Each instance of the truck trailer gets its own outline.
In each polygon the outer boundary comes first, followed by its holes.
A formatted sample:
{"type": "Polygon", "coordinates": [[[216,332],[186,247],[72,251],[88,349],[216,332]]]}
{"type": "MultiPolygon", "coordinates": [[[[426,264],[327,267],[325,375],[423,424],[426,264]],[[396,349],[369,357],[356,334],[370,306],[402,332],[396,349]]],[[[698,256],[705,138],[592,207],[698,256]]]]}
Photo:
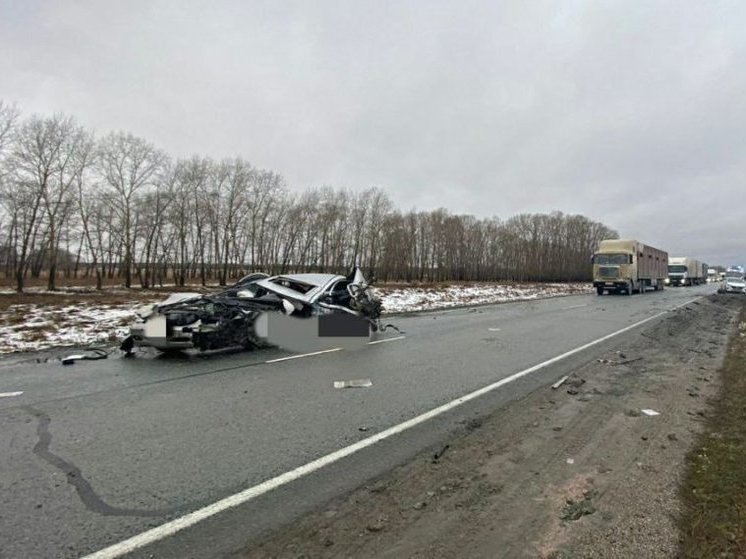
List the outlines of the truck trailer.
{"type": "Polygon", "coordinates": [[[597,251],[593,256],[593,283],[599,295],[609,292],[622,292],[630,295],[634,292],[644,293],[648,287],[652,287],[656,290],[662,290],[668,274],[668,252],[650,246],[636,240],[614,240],[601,240],[597,251]]]}
{"type": "Polygon", "coordinates": [[[698,285],[705,282],[707,266],[701,262],[693,258],[687,257],[670,257],[668,261],[668,275],[666,283],[672,286],[687,286],[698,285]]]}

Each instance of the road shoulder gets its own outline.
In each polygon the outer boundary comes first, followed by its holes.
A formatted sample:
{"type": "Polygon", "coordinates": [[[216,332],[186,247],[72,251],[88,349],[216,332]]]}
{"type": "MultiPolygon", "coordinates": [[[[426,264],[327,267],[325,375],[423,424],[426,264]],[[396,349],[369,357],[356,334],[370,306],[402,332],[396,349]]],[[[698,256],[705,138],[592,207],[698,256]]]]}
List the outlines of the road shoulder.
{"type": "Polygon", "coordinates": [[[241,557],[334,557],[338,556],[473,557],[615,557],[676,555],[680,539],[677,524],[681,509],[678,493],[687,454],[711,409],[710,399],[717,395],[720,381],[719,370],[741,302],[738,298],[715,295],[688,305],[630,334],[620,346],[576,369],[559,388],[544,387],[494,413],[488,418],[465,425],[465,433],[344,497],[334,501],[241,553],[241,557]]]}

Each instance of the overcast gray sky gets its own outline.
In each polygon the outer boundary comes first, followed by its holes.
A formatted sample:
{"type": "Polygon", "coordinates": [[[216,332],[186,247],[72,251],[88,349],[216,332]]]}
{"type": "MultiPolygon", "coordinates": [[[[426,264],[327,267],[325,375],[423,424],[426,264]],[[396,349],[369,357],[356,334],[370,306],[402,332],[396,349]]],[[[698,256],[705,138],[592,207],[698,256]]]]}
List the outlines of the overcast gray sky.
{"type": "Polygon", "coordinates": [[[0,0],[0,99],[18,104],[25,114],[66,112],[101,135],[120,128],[146,138],[176,157],[203,154],[218,157],[241,155],[258,167],[282,172],[292,189],[326,185],[349,188],[383,187],[402,210],[444,207],[452,212],[506,218],[520,212],[578,212],[676,255],[691,255],[715,264],[746,263],[746,2],[694,1],[393,1],[64,1],[0,0]]]}

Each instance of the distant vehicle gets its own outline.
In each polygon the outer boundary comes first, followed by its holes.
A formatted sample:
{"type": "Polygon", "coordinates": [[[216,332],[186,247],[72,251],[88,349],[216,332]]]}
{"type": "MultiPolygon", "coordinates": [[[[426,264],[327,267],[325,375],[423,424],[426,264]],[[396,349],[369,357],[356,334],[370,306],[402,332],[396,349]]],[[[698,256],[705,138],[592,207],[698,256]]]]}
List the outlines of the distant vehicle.
{"type": "Polygon", "coordinates": [[[726,293],[746,293],[746,281],[743,266],[732,266],[726,270],[722,286],[719,291],[726,293]]]}
{"type": "Polygon", "coordinates": [[[602,240],[597,251],[593,256],[593,283],[599,295],[609,292],[625,293],[630,295],[635,291],[643,294],[648,287],[653,287],[656,291],[664,289],[664,282],[668,274],[668,253],[635,240],[602,240]]]}
{"type": "Polygon", "coordinates": [[[708,268],[707,273],[707,281],[710,282],[715,282],[719,281],[720,277],[718,271],[714,268],[708,268]]]}
{"type": "Polygon", "coordinates": [[[665,284],[673,286],[688,286],[697,285],[704,283],[706,275],[706,265],[693,258],[687,257],[669,257],[668,262],[668,276],[665,284]]]}

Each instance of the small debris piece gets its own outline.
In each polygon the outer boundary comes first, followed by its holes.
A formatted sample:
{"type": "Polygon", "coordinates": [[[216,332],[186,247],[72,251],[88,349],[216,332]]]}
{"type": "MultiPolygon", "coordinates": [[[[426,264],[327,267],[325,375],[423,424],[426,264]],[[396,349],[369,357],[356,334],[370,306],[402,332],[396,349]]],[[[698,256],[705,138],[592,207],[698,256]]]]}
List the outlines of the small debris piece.
{"type": "Polygon", "coordinates": [[[363,388],[372,386],[372,381],[369,379],[354,379],[356,380],[340,381],[334,381],[334,388],[338,389],[347,388],[363,388]]]}
{"type": "Polygon", "coordinates": [[[365,528],[370,532],[379,532],[383,530],[384,526],[383,522],[378,521],[378,522],[371,524],[370,524],[365,528]]]}
{"type": "Polygon", "coordinates": [[[567,458],[566,463],[571,465],[574,464],[574,459],[572,458],[567,458]]]}
{"type": "Polygon", "coordinates": [[[641,435],[641,439],[644,441],[647,441],[648,439],[648,437],[643,435],[642,437],[641,435]]]}
{"type": "Polygon", "coordinates": [[[655,416],[660,415],[660,413],[654,410],[650,409],[642,409],[641,412],[646,415],[649,416],[655,416]]]}
{"type": "Polygon", "coordinates": [[[627,410],[626,415],[630,417],[638,417],[641,415],[640,412],[634,409],[629,409],[631,410],[627,410]]]}
{"type": "Polygon", "coordinates": [[[421,510],[427,506],[427,503],[422,501],[415,503],[412,508],[416,510],[421,510]]]}
{"type": "Polygon", "coordinates": [[[437,463],[443,456],[450,446],[450,445],[446,444],[440,451],[436,452],[433,456],[433,463],[437,463]]]}
{"type": "Polygon", "coordinates": [[[573,395],[577,395],[578,393],[578,391],[574,389],[568,389],[567,392],[568,394],[573,395]]]}
{"type": "Polygon", "coordinates": [[[677,441],[678,439],[675,433],[670,433],[667,435],[667,439],[671,441],[677,441]]]}
{"type": "Polygon", "coordinates": [[[555,426],[554,428],[553,426],[553,431],[557,431],[558,432],[562,430],[564,428],[560,426],[555,426]]]}
{"type": "Polygon", "coordinates": [[[370,429],[368,427],[362,426],[357,429],[362,432],[366,432],[370,429]]]}
{"type": "Polygon", "coordinates": [[[552,385],[552,389],[556,389],[560,387],[560,386],[570,377],[566,375],[559,379],[556,383],[552,385]]]}
{"type": "Polygon", "coordinates": [[[596,512],[596,510],[591,501],[591,494],[588,494],[583,500],[575,502],[569,500],[560,518],[565,521],[575,521],[579,519],[583,516],[592,514],[596,512]]]}
{"type": "Polygon", "coordinates": [[[76,354],[74,355],[70,355],[66,357],[62,358],[62,365],[70,365],[74,363],[75,361],[83,359],[85,357],[81,354],[76,354]]]}

